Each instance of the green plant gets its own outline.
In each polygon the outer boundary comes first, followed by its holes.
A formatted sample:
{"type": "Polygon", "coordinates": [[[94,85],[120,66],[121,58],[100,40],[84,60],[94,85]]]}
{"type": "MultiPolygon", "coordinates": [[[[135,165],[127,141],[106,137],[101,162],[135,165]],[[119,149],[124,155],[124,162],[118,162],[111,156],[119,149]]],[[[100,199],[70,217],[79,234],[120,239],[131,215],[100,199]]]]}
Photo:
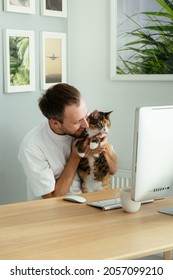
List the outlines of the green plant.
{"type": "Polygon", "coordinates": [[[28,7],[29,5],[29,0],[19,0],[20,3],[24,6],[28,7]]]}
{"type": "Polygon", "coordinates": [[[139,23],[135,21],[133,17],[129,18],[130,17],[126,16],[135,23],[137,27],[136,29],[126,33],[125,36],[131,36],[132,40],[128,43],[118,50],[118,56],[122,63],[123,67],[117,66],[116,69],[117,74],[173,74],[173,1],[165,0],[155,0],[161,7],[160,11],[153,12],[149,12],[151,11],[139,13],[144,15],[146,20],[148,24],[142,27],[139,23]],[[126,51],[131,51],[131,55],[128,59],[124,59],[121,56],[121,50],[126,51]]]}
{"type": "Polygon", "coordinates": [[[29,65],[30,67],[29,54],[29,38],[27,37],[19,37],[11,36],[10,39],[10,84],[13,85],[25,85],[29,84],[30,80],[30,72],[29,65]]]}

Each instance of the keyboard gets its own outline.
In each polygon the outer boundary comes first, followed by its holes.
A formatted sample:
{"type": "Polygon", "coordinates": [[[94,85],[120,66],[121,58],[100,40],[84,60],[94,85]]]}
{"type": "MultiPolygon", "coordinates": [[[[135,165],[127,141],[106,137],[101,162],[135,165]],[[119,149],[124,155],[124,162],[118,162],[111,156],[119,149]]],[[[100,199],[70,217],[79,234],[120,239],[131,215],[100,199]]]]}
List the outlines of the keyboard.
{"type": "MultiPolygon", "coordinates": [[[[115,199],[117,200],[113,199],[109,199],[97,201],[89,203],[87,205],[99,208],[106,211],[107,210],[117,209],[122,208],[121,201],[120,203],[120,198],[115,199]]],[[[150,200],[143,201],[140,203],[145,204],[155,201],[152,199],[150,200]]]]}
{"type": "Polygon", "coordinates": [[[122,208],[121,204],[120,199],[117,199],[117,203],[115,199],[105,199],[107,200],[102,200],[89,203],[87,204],[90,206],[96,207],[106,211],[107,210],[117,209],[122,208]]]}

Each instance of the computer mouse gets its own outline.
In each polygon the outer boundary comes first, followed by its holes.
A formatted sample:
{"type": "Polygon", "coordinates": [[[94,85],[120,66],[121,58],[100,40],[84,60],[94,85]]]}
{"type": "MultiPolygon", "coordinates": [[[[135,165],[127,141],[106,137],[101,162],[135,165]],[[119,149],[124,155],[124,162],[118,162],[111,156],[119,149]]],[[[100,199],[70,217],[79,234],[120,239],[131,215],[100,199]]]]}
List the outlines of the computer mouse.
{"type": "Polygon", "coordinates": [[[75,202],[79,203],[83,203],[86,202],[86,199],[83,197],[75,195],[66,195],[63,199],[67,201],[75,202]]]}

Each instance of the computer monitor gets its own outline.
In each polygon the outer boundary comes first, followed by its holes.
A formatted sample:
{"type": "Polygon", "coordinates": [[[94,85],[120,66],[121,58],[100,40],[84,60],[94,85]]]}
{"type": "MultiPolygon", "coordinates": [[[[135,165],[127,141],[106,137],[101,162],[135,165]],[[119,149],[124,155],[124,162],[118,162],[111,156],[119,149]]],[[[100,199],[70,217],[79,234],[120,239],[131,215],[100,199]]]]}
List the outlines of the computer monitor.
{"type": "Polygon", "coordinates": [[[173,105],[171,106],[154,106],[140,107],[136,109],[135,114],[134,140],[133,147],[132,174],[132,189],[131,196],[134,201],[142,201],[164,197],[173,196],[173,105]]]}

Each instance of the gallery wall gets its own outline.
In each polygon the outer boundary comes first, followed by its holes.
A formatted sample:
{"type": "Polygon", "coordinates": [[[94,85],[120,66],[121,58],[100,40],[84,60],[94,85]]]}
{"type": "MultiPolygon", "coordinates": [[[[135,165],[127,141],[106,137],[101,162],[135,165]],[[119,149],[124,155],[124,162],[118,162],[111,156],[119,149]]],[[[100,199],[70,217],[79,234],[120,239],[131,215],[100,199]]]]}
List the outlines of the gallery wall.
{"type": "Polygon", "coordinates": [[[41,16],[41,1],[35,1],[35,14],[27,14],[11,12],[4,12],[2,1],[0,1],[0,16],[1,20],[0,29],[0,144],[0,204],[22,201],[26,200],[26,189],[25,176],[21,166],[17,158],[18,151],[21,140],[28,131],[40,122],[43,118],[37,106],[38,100],[42,93],[41,86],[41,82],[40,51],[40,32],[44,31],[49,32],[58,32],[67,33],[68,23],[67,18],[63,18],[47,16],[41,16]],[[5,93],[4,86],[4,60],[3,37],[3,32],[5,29],[26,30],[34,31],[35,39],[35,83],[36,87],[35,91],[27,92],[5,93]]]}
{"type": "Polygon", "coordinates": [[[68,49],[67,58],[68,63],[67,66],[68,82],[78,88],[82,93],[88,105],[90,111],[96,108],[103,110],[114,110],[111,117],[112,125],[109,135],[109,140],[113,145],[118,157],[119,164],[119,168],[130,169],[131,167],[133,136],[134,112],[135,108],[140,105],[164,105],[173,103],[172,82],[167,82],[155,81],[151,82],[145,81],[111,81],[110,75],[110,0],[70,0],[68,3],[68,15],[67,19],[61,18],[40,16],[40,3],[36,0],[36,14],[31,15],[3,12],[2,1],[0,2],[0,15],[1,19],[0,34],[0,124],[0,204],[7,203],[17,202],[26,200],[26,191],[25,176],[20,164],[17,159],[17,155],[20,143],[25,134],[33,127],[42,120],[42,116],[38,109],[37,101],[42,93],[40,86],[40,58],[39,35],[40,31],[45,31],[66,32],[68,49]],[[36,74],[36,90],[33,92],[9,93],[4,93],[3,52],[2,31],[9,28],[34,30],[35,34],[36,74]]]}

